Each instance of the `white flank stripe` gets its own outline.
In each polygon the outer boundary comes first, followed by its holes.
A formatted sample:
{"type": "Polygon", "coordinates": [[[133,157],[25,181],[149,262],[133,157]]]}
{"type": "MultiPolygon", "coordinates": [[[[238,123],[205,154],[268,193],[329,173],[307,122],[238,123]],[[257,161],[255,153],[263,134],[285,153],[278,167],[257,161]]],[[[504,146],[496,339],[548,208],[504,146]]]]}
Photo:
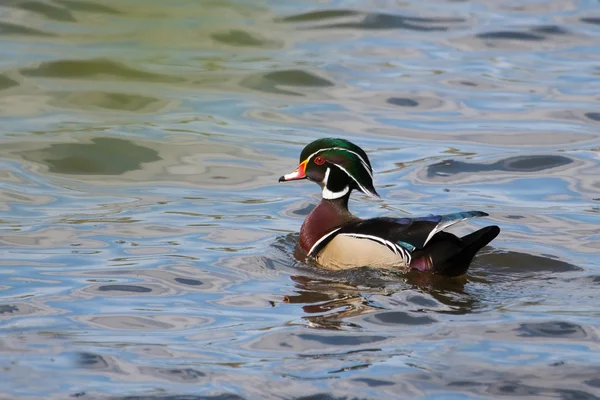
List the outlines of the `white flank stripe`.
{"type": "Polygon", "coordinates": [[[410,265],[411,259],[410,253],[405,249],[397,244],[379,237],[365,234],[351,233],[342,233],[341,235],[358,238],[366,239],[370,240],[375,241],[382,244],[394,252],[394,253],[402,258],[402,260],[407,266],[410,265]]]}
{"type": "Polygon", "coordinates": [[[315,243],[311,248],[308,253],[308,256],[313,256],[313,250],[323,241],[330,236],[336,232],[341,229],[341,227],[336,229],[328,233],[323,236],[318,240],[315,243]]]}
{"type": "Polygon", "coordinates": [[[403,247],[397,244],[395,244],[397,248],[398,248],[402,255],[403,259],[407,266],[409,266],[412,260],[412,257],[409,251],[403,247]]]}

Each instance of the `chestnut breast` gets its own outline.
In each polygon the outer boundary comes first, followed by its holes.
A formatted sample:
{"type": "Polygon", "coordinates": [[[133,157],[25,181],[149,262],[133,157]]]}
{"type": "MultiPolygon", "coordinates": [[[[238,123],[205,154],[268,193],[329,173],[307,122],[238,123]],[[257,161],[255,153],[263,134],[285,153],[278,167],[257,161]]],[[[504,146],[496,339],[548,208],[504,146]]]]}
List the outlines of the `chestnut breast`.
{"type": "Polygon", "coordinates": [[[314,208],[304,221],[300,231],[300,246],[305,253],[308,253],[314,244],[324,235],[333,229],[342,225],[358,219],[351,214],[345,207],[335,201],[321,200],[319,204],[314,208]]]}

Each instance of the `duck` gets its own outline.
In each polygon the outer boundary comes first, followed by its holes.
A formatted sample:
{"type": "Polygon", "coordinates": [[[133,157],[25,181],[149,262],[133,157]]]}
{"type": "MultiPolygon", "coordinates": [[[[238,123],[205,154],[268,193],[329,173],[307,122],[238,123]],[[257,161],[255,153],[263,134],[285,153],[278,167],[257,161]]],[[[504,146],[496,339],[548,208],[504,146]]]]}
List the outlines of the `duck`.
{"type": "Polygon", "coordinates": [[[330,270],[345,270],[362,267],[370,267],[406,273],[414,270],[454,277],[466,274],[477,252],[499,235],[500,227],[493,225],[487,226],[461,237],[445,231],[449,227],[469,219],[489,216],[483,211],[464,211],[441,215],[429,215],[415,218],[403,217],[380,217],[364,219],[355,216],[349,211],[348,204],[351,193],[356,190],[375,198],[380,198],[374,186],[373,171],[370,161],[365,151],[350,141],[339,138],[320,138],[306,145],[300,155],[299,165],[294,171],[279,178],[279,182],[307,180],[317,183],[321,189],[321,200],[306,217],[301,227],[297,246],[302,255],[315,262],[318,267],[330,270]]]}

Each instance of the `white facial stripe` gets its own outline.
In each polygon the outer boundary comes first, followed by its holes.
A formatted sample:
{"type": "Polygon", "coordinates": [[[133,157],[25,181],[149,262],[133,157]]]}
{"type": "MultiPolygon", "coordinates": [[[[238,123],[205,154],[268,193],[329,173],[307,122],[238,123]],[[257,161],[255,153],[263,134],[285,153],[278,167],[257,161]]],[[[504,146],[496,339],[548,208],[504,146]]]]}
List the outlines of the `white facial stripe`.
{"type": "Polygon", "coordinates": [[[323,181],[325,188],[327,185],[330,172],[330,168],[328,167],[325,174],[323,181]]]}
{"type": "Polygon", "coordinates": [[[361,190],[362,191],[372,197],[375,197],[375,195],[368,190],[362,185],[358,182],[356,178],[352,175],[343,167],[337,164],[332,164],[339,168],[343,171],[358,185],[361,190]]]}
{"type": "Polygon", "coordinates": [[[351,150],[340,147],[329,147],[331,148],[327,148],[321,149],[311,154],[307,159],[308,160],[309,160],[314,156],[319,153],[324,151],[335,150],[340,150],[345,151],[351,153],[355,155],[359,158],[364,169],[368,172],[369,176],[373,179],[373,175],[371,169],[367,163],[360,154],[357,153],[351,150]]]}

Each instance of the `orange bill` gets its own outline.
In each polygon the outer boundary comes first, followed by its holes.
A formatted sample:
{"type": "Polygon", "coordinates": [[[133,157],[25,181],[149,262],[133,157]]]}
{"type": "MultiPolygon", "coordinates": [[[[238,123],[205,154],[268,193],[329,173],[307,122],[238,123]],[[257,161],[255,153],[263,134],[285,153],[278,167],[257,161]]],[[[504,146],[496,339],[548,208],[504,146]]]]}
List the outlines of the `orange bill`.
{"type": "Polygon", "coordinates": [[[306,167],[308,160],[306,160],[301,163],[300,164],[296,170],[279,178],[279,182],[283,182],[288,181],[304,179],[306,178],[306,167]]]}

